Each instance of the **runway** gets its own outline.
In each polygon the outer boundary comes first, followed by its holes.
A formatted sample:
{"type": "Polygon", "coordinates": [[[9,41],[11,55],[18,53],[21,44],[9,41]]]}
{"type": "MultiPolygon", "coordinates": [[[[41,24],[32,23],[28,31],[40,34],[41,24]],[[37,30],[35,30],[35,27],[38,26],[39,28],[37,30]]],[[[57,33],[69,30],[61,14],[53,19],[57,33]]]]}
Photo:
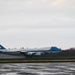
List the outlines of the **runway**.
{"type": "Polygon", "coordinates": [[[75,75],[75,63],[23,63],[21,64],[0,64],[0,75],[75,75]]]}

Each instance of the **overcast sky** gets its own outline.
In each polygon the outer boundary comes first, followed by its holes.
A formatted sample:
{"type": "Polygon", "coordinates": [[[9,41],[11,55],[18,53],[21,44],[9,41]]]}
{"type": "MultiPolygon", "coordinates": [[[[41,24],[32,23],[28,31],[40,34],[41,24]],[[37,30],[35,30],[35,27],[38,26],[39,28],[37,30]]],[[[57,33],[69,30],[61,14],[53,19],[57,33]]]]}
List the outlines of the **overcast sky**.
{"type": "Polygon", "coordinates": [[[65,48],[75,47],[75,0],[0,0],[0,43],[6,47],[7,48],[14,48],[14,47],[18,48],[23,47],[28,48],[26,47],[32,48],[39,47],[37,48],[43,47],[47,47],[56,46],[64,49],[65,48]]]}

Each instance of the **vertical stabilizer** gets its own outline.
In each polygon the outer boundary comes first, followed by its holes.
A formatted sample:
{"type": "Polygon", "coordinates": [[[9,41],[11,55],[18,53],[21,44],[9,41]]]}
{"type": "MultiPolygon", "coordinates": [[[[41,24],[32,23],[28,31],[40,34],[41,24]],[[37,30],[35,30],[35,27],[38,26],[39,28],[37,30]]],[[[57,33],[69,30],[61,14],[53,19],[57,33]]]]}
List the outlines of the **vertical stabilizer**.
{"type": "Polygon", "coordinates": [[[2,50],[7,49],[1,45],[0,46],[0,50],[2,50]]]}

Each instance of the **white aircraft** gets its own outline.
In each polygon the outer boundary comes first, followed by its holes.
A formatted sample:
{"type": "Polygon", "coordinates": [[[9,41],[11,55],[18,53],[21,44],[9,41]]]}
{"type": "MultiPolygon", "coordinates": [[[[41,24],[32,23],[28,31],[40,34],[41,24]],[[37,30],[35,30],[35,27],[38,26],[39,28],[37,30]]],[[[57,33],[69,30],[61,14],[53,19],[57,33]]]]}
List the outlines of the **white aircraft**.
{"type": "Polygon", "coordinates": [[[39,56],[43,54],[56,53],[60,52],[61,50],[61,49],[54,46],[52,47],[48,50],[44,50],[40,49],[39,51],[39,49],[35,50],[26,50],[20,52],[26,56],[39,56]]]}
{"type": "Polygon", "coordinates": [[[52,53],[56,53],[61,51],[61,49],[56,47],[52,47],[48,50],[23,50],[25,51],[19,50],[18,49],[16,50],[17,49],[12,50],[7,49],[1,45],[0,46],[0,53],[11,55],[18,55],[31,56],[39,56],[43,54],[45,54],[49,53],[47,54],[52,53]]]}

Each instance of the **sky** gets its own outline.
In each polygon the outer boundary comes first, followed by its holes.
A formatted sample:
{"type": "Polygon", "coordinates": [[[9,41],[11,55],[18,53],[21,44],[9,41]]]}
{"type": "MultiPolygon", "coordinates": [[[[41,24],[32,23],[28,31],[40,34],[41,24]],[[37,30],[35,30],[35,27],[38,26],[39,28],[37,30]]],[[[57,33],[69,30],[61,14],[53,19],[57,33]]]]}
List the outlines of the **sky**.
{"type": "Polygon", "coordinates": [[[73,47],[75,47],[75,0],[0,0],[0,44],[1,44],[7,48],[19,48],[23,47],[28,48],[36,48],[47,47],[56,46],[60,48],[65,49],[73,47]]]}

